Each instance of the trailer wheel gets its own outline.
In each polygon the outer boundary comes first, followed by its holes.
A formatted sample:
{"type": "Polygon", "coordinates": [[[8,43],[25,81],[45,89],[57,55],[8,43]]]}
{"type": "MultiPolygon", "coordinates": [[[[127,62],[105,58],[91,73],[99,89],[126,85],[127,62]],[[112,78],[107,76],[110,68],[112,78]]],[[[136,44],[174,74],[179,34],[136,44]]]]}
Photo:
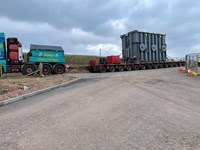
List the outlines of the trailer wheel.
{"type": "Polygon", "coordinates": [[[118,69],[118,71],[122,72],[124,69],[124,67],[123,66],[119,66],[118,69]]]}
{"type": "Polygon", "coordinates": [[[100,70],[101,73],[105,73],[106,72],[106,68],[105,67],[101,67],[100,70]]]}
{"type": "Polygon", "coordinates": [[[139,66],[138,65],[134,65],[134,70],[138,70],[139,68],[139,66]]]}
{"type": "Polygon", "coordinates": [[[158,69],[158,65],[154,65],[153,69],[154,67],[154,69],[158,69]]]}
{"type": "Polygon", "coordinates": [[[152,65],[148,65],[148,69],[152,69],[152,65]]]}
{"type": "Polygon", "coordinates": [[[159,68],[163,68],[163,64],[161,64],[160,63],[159,68]]]}
{"type": "Polygon", "coordinates": [[[111,66],[109,69],[110,72],[115,72],[115,70],[116,70],[114,66],[111,66]]]}
{"type": "Polygon", "coordinates": [[[54,70],[53,68],[54,73],[59,74],[63,74],[65,71],[65,67],[61,64],[57,64],[56,66],[55,64],[54,70]]]}
{"type": "Polygon", "coordinates": [[[173,66],[176,67],[179,65],[176,63],[175,62],[173,66]]]}
{"type": "Polygon", "coordinates": [[[36,66],[32,64],[27,64],[23,66],[22,70],[22,74],[25,75],[30,74],[36,71],[36,66]]]}
{"type": "Polygon", "coordinates": [[[141,70],[145,70],[146,69],[145,65],[142,65],[141,68],[141,70]]]}
{"type": "Polygon", "coordinates": [[[91,67],[88,69],[90,73],[94,73],[94,69],[91,67]]]}
{"type": "Polygon", "coordinates": [[[48,64],[44,64],[43,67],[43,74],[45,75],[49,75],[51,72],[51,68],[48,64]]]}
{"type": "Polygon", "coordinates": [[[131,71],[132,67],[131,69],[131,66],[127,66],[126,69],[127,71],[131,71]]]}

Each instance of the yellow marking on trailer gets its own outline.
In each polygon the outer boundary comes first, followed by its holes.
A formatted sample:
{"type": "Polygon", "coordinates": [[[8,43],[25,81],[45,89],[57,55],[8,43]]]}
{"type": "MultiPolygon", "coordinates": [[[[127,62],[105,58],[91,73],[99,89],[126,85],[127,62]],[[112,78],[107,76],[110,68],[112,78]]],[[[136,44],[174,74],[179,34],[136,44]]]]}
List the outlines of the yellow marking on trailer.
{"type": "Polygon", "coordinates": [[[52,54],[44,54],[45,57],[54,57],[54,55],[52,54]]]}

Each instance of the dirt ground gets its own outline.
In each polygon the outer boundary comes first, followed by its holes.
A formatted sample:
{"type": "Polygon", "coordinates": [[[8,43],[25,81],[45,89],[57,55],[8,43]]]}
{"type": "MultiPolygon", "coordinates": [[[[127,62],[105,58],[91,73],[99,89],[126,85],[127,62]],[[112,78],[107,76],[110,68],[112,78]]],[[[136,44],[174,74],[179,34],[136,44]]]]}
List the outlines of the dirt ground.
{"type": "Polygon", "coordinates": [[[0,78],[0,101],[15,97],[35,91],[45,88],[60,84],[66,82],[75,78],[76,77],[69,76],[68,74],[58,75],[52,75],[41,77],[37,76],[25,77],[21,74],[19,73],[15,74],[7,74],[2,76],[4,77],[0,78]]]}
{"type": "Polygon", "coordinates": [[[200,90],[200,76],[194,77],[190,77],[185,73],[179,73],[177,68],[169,68],[165,69],[158,69],[135,71],[129,71],[110,73],[84,73],[70,74],[81,78],[82,79],[68,86],[40,94],[12,104],[0,107],[0,150],[200,150],[200,100],[199,96],[200,90]]]}

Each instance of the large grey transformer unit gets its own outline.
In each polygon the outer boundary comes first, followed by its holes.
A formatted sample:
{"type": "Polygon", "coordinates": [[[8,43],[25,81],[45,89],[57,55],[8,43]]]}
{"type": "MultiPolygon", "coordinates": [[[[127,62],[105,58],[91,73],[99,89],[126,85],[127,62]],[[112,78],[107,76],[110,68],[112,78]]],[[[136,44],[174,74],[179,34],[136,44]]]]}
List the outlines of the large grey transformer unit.
{"type": "Polygon", "coordinates": [[[135,30],[130,32],[129,32],[126,34],[120,36],[122,40],[122,54],[123,60],[130,62],[136,63],[145,62],[161,62],[166,61],[166,47],[167,49],[166,40],[166,36],[165,34],[151,33],[145,32],[141,32],[137,30],[135,30]]]}

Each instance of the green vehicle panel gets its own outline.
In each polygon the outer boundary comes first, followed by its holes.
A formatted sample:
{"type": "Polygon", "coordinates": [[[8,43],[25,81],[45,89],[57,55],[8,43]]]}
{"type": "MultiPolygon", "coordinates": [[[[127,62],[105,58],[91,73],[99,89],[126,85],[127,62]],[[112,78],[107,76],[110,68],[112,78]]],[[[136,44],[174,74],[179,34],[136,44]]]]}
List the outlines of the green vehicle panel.
{"type": "Polygon", "coordinates": [[[6,60],[0,60],[0,64],[1,64],[3,68],[3,72],[6,72],[7,68],[6,64],[6,60]]]}
{"type": "Polygon", "coordinates": [[[62,48],[63,47],[55,46],[49,46],[39,45],[35,45],[31,44],[30,50],[30,54],[28,54],[28,61],[31,62],[42,62],[59,63],[63,63],[65,62],[64,51],[62,48]]]}

